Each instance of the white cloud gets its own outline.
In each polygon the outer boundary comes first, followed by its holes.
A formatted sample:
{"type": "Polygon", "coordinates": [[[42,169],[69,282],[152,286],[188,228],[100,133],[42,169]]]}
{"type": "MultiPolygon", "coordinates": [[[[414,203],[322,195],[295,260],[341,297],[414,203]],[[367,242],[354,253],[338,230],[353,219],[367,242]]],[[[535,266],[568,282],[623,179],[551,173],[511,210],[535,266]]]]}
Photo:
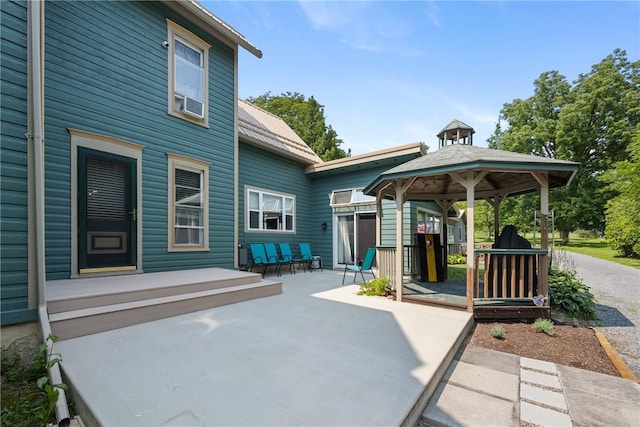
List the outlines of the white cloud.
{"type": "Polygon", "coordinates": [[[424,55],[422,51],[411,46],[411,37],[414,33],[414,17],[400,14],[383,2],[354,2],[350,1],[330,2],[323,2],[302,0],[298,4],[314,30],[330,32],[338,35],[340,41],[346,45],[355,49],[371,52],[386,52],[405,57],[412,57],[424,55]]]}

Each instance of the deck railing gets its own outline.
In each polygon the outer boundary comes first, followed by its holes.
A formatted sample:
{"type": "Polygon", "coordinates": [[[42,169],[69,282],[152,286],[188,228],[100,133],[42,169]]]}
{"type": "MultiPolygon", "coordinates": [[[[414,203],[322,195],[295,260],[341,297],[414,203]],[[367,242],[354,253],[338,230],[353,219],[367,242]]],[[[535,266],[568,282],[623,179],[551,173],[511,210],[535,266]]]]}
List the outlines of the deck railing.
{"type": "MultiPolygon", "coordinates": [[[[475,256],[474,287],[474,298],[491,299],[531,299],[538,294],[547,295],[547,279],[544,275],[548,273],[543,263],[548,263],[548,251],[544,249],[476,249],[474,252],[475,256]],[[481,269],[485,270],[481,278],[480,272],[481,269]]],[[[548,305],[547,299],[544,306],[548,305]]]]}
{"type": "MultiPolygon", "coordinates": [[[[395,289],[395,281],[396,265],[395,261],[396,251],[396,246],[377,246],[377,256],[378,276],[390,279],[392,285],[395,289]]],[[[416,245],[403,245],[404,255],[403,260],[404,258],[403,275],[406,276],[415,276],[417,271],[416,262],[416,245]]]]}

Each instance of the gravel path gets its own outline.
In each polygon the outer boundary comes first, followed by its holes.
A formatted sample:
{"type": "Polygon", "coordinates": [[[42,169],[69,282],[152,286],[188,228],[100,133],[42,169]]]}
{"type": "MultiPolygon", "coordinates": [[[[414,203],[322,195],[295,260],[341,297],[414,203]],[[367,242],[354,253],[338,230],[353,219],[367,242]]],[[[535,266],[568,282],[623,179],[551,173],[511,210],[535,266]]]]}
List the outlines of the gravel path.
{"type": "Polygon", "coordinates": [[[607,261],[584,255],[566,252],[569,264],[573,263],[577,274],[590,289],[596,298],[597,314],[600,320],[595,328],[603,333],[612,346],[638,378],[640,378],[640,270],[607,261]]]}

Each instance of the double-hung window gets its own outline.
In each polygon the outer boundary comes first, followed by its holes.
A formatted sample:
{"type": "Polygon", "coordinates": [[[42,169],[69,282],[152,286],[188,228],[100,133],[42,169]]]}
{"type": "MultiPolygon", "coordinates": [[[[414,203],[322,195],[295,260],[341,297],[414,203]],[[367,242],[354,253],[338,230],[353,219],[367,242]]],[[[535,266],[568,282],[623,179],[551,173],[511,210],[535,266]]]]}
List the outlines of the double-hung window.
{"type": "Polygon", "coordinates": [[[188,31],[171,21],[167,20],[169,50],[168,55],[169,68],[168,109],[169,114],[177,116],[189,121],[206,126],[208,125],[208,52],[210,45],[188,31]]]}
{"type": "Polygon", "coordinates": [[[287,194],[260,190],[249,187],[246,191],[246,205],[247,231],[270,231],[291,232],[295,232],[295,197],[287,194]]]}
{"type": "Polygon", "coordinates": [[[208,174],[209,164],[201,161],[173,154],[167,154],[169,166],[169,210],[168,214],[169,220],[169,241],[168,250],[175,251],[208,250],[208,174]]]}

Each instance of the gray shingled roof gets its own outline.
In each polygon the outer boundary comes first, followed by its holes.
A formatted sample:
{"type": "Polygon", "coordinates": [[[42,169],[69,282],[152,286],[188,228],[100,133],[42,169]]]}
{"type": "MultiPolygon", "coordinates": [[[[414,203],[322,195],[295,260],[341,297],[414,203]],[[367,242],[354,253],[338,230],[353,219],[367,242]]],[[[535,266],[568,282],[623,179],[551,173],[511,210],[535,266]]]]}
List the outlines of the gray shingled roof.
{"type": "Polygon", "coordinates": [[[437,135],[438,136],[442,135],[445,131],[453,130],[458,129],[464,129],[469,130],[472,132],[470,133],[475,133],[474,129],[460,120],[455,119],[442,129],[437,135]]]}
{"type": "Polygon", "coordinates": [[[254,105],[245,100],[238,99],[238,128],[240,139],[244,141],[292,159],[297,160],[306,165],[309,165],[322,162],[322,160],[281,118],[254,105]]]}
{"type": "Polygon", "coordinates": [[[384,172],[377,179],[363,190],[373,196],[393,180],[417,177],[407,192],[407,200],[433,200],[443,198],[466,199],[466,189],[453,178],[451,174],[463,175],[471,171],[488,171],[487,175],[477,184],[475,192],[477,198],[508,194],[520,194],[538,190],[539,184],[530,172],[548,173],[549,187],[553,188],[567,185],[577,171],[579,164],[574,162],[487,148],[458,144],[442,147],[437,151],[407,162],[384,172]]]}

